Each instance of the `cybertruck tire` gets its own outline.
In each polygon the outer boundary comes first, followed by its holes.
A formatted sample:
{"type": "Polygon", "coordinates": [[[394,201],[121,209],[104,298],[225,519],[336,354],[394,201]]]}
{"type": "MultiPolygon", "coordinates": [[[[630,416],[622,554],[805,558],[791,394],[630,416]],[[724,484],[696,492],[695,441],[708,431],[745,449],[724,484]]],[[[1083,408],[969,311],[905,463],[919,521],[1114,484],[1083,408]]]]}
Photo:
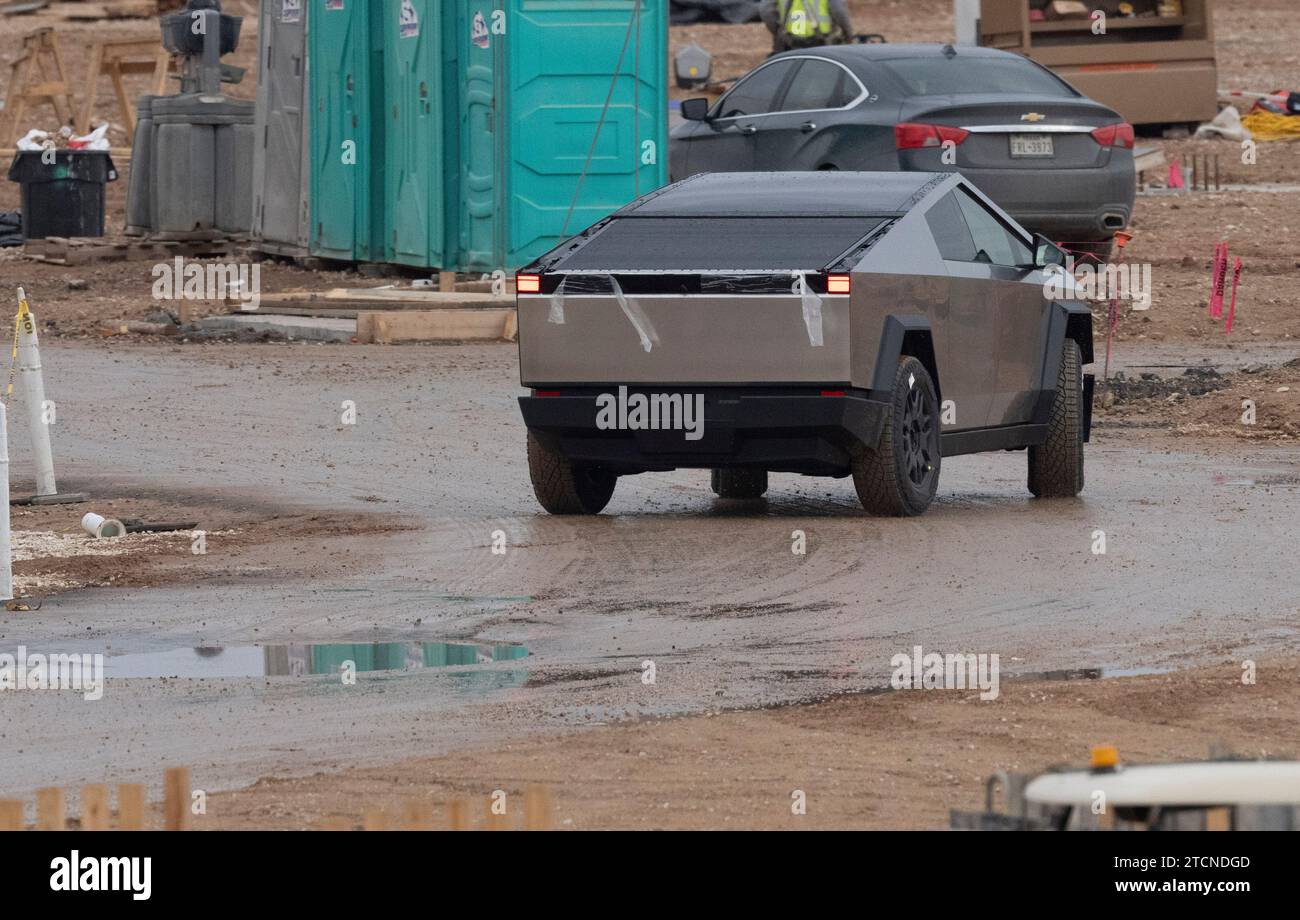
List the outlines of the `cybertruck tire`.
{"type": "Polygon", "coordinates": [[[854,485],[861,503],[868,512],[878,516],[903,517],[920,515],[926,511],[935,496],[941,467],[940,440],[940,409],[934,383],[923,364],[914,357],[903,356],[897,365],[890,408],[886,415],[879,443],[875,449],[862,447],[855,453],[852,470],[854,485]]]}
{"type": "Polygon", "coordinates": [[[1047,439],[1041,446],[1031,446],[1028,450],[1028,486],[1031,493],[1038,498],[1076,497],[1084,488],[1084,423],[1083,384],[1080,348],[1073,339],[1065,339],[1056,393],[1051,412],[1047,439]]]}
{"type": "Polygon", "coordinates": [[[749,500],[761,498],[768,490],[768,474],[767,470],[745,469],[712,469],[711,474],[711,486],[714,493],[721,498],[749,500]]]}
{"type": "Polygon", "coordinates": [[[600,513],[609,502],[615,489],[617,478],[613,473],[576,466],[565,456],[547,447],[530,431],[527,442],[527,452],[530,475],[536,497],[544,510],[553,515],[592,515],[600,513]]]}

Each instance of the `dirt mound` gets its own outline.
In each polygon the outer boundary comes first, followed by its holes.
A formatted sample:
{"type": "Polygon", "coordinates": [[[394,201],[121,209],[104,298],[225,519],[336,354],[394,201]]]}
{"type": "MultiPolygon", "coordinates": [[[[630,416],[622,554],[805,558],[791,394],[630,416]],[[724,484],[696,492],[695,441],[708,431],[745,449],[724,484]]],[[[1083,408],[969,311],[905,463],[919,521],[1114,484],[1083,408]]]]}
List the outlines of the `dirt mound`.
{"type": "Polygon", "coordinates": [[[1113,380],[1111,390],[1115,395],[1114,403],[1108,410],[1102,407],[1099,395],[1099,418],[1139,427],[1163,427],[1177,434],[1229,437],[1251,440],[1288,440],[1300,438],[1300,359],[1295,359],[1278,368],[1246,371],[1223,376],[1210,369],[1191,369],[1182,376],[1168,379],[1147,379],[1155,376],[1143,374],[1140,380],[1113,380]]]}

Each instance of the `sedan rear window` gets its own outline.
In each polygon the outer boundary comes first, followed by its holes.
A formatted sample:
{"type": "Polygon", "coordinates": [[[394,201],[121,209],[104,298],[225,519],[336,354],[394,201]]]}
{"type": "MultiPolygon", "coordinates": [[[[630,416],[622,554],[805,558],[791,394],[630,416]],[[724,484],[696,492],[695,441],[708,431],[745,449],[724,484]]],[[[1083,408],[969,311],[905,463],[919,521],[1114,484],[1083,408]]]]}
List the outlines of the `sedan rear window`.
{"type": "Polygon", "coordinates": [[[825,267],[882,223],[882,217],[826,218],[799,217],[774,219],[734,218],[628,218],[614,219],[581,248],[555,266],[554,270],[592,272],[664,271],[677,272],[782,271],[816,271],[825,267]]]}
{"type": "Polygon", "coordinates": [[[1074,98],[1079,95],[1058,77],[1029,61],[1016,58],[986,57],[964,57],[959,54],[954,57],[938,56],[884,60],[879,63],[903,83],[913,95],[953,95],[1002,93],[1047,95],[1074,98]]]}

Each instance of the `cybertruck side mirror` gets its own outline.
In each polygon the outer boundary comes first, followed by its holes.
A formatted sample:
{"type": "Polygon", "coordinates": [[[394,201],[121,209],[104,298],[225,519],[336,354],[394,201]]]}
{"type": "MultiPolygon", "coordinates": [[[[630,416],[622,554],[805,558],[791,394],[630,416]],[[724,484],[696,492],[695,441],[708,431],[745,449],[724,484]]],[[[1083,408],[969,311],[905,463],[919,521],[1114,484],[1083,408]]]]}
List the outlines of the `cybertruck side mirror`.
{"type": "Polygon", "coordinates": [[[700,122],[707,121],[711,103],[708,98],[694,98],[685,100],[681,104],[681,114],[684,120],[700,122]]]}
{"type": "Polygon", "coordinates": [[[1066,252],[1041,234],[1035,234],[1035,258],[1034,267],[1041,269],[1052,265],[1065,266],[1067,262],[1066,252]]]}

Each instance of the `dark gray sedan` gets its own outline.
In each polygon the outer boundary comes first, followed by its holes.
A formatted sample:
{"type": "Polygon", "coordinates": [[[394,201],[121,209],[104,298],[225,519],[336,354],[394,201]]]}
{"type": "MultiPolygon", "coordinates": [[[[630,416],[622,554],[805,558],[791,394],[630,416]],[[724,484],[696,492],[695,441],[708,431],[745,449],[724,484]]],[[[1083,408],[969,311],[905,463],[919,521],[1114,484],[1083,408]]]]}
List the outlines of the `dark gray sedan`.
{"type": "Polygon", "coordinates": [[[1115,111],[1084,96],[1047,69],[1018,55],[993,49],[962,46],[873,44],[829,47],[775,55],[741,80],[712,107],[703,98],[684,101],[681,112],[687,121],[672,132],[671,173],[675,180],[703,172],[814,170],[956,171],[967,177],[1024,226],[1075,249],[1105,256],[1114,233],[1128,225],[1135,197],[1134,132],[1115,111]]]}

